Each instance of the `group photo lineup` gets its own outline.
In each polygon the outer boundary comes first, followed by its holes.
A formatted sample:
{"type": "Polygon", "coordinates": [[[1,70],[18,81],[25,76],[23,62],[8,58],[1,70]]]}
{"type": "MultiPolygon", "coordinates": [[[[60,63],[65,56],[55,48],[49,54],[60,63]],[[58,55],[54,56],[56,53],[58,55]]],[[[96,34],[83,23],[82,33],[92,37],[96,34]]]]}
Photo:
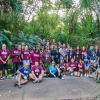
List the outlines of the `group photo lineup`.
{"type": "Polygon", "coordinates": [[[100,53],[99,48],[97,45],[93,45],[91,44],[87,49],[84,45],[81,49],[79,45],[78,45],[75,47],[74,48],[69,45],[71,44],[62,44],[59,42],[57,43],[54,38],[50,44],[50,42],[49,38],[47,39],[44,38],[42,42],[39,44],[32,47],[28,45],[25,45],[25,43],[23,41],[21,45],[20,44],[16,44],[13,46],[15,47],[10,50],[7,49],[6,44],[2,44],[2,48],[0,50],[0,81],[3,81],[3,75],[5,72],[5,79],[8,80],[13,81],[11,80],[10,80],[7,73],[9,69],[9,59],[12,59],[13,67],[11,74],[11,78],[14,79],[16,79],[16,83],[14,83],[15,88],[17,86],[19,87],[17,88],[22,88],[22,85],[26,83],[30,80],[34,83],[32,84],[44,82],[42,81],[44,77],[51,78],[55,78],[57,77],[63,81],[66,76],[67,78],[67,75],[78,77],[84,77],[93,78],[96,83],[100,83],[100,53]]]}

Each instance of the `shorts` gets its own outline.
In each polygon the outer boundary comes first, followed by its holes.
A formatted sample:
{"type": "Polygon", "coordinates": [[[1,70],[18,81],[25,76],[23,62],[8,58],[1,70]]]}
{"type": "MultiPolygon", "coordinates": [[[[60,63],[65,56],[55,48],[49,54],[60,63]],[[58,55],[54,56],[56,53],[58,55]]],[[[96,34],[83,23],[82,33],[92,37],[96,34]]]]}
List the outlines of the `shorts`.
{"type": "Polygon", "coordinates": [[[64,69],[60,69],[61,72],[64,72],[64,69]]]}
{"type": "Polygon", "coordinates": [[[28,65],[30,65],[30,60],[23,60],[23,64],[24,66],[27,62],[28,65]]]}
{"type": "Polygon", "coordinates": [[[0,70],[3,70],[3,66],[4,68],[4,69],[8,70],[9,68],[8,64],[0,64],[0,70]]]}
{"type": "MultiPolygon", "coordinates": [[[[21,82],[23,82],[25,80],[22,76],[21,78],[21,82]]],[[[17,82],[18,80],[18,75],[17,73],[16,80],[17,82]]]]}
{"type": "Polygon", "coordinates": [[[88,64],[84,63],[84,68],[88,68],[88,70],[91,66],[91,61],[88,66],[86,65],[88,64]]]}
{"type": "Polygon", "coordinates": [[[74,70],[74,72],[79,72],[76,70],[74,70]]]}
{"type": "Polygon", "coordinates": [[[39,78],[39,74],[38,76],[35,77],[39,78]]]}

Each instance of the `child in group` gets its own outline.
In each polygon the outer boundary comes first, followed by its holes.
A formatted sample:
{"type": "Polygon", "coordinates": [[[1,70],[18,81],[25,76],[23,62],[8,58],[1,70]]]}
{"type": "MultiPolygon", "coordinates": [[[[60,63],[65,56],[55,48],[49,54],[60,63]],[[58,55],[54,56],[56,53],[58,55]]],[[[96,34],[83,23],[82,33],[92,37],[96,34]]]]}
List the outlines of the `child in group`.
{"type": "Polygon", "coordinates": [[[88,76],[91,78],[95,78],[93,79],[96,80],[96,71],[98,67],[96,62],[92,65],[94,66],[90,66],[92,67],[92,74],[88,76]]]}
{"type": "Polygon", "coordinates": [[[85,72],[84,76],[87,77],[89,76],[89,70],[91,65],[90,58],[87,54],[88,53],[84,53],[83,59],[84,63],[84,72],[85,72]]]}
{"type": "Polygon", "coordinates": [[[64,77],[66,75],[67,67],[66,63],[64,63],[64,60],[60,60],[60,64],[58,64],[58,67],[60,71],[60,73],[64,72],[64,77]]]}
{"type": "Polygon", "coordinates": [[[78,69],[77,76],[80,77],[81,76],[82,77],[83,76],[84,66],[82,59],[80,59],[78,65],[78,69]]]}
{"type": "Polygon", "coordinates": [[[96,71],[96,75],[98,79],[97,82],[100,83],[100,65],[96,71]]]}
{"type": "Polygon", "coordinates": [[[69,68],[68,69],[71,74],[72,77],[74,72],[74,76],[77,76],[77,61],[76,63],[72,57],[70,64],[69,62],[69,68]]]}

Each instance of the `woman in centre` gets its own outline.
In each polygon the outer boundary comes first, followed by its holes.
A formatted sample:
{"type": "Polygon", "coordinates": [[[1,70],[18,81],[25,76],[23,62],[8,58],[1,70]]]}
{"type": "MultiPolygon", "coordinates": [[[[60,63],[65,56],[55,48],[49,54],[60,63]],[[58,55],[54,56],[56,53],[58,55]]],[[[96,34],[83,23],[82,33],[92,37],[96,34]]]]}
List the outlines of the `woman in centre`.
{"type": "Polygon", "coordinates": [[[54,61],[52,61],[52,65],[49,67],[50,73],[49,77],[57,77],[61,79],[64,79],[61,74],[59,68],[56,66],[54,61]]]}

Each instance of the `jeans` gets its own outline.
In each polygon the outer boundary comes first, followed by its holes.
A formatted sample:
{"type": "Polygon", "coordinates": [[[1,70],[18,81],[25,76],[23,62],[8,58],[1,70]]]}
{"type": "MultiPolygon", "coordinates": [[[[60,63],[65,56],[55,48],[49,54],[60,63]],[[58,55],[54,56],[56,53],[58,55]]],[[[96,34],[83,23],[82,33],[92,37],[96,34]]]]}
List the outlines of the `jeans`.
{"type": "Polygon", "coordinates": [[[23,65],[27,64],[30,65],[30,60],[23,60],[23,65]]]}
{"type": "Polygon", "coordinates": [[[13,62],[13,74],[12,72],[13,76],[15,72],[15,68],[17,72],[18,68],[19,70],[20,63],[16,62],[13,62]]]}
{"type": "MultiPolygon", "coordinates": [[[[58,72],[57,70],[55,74],[56,76],[57,77],[61,79],[62,77],[61,72],[59,77],[58,75],[58,72]]],[[[49,74],[49,77],[55,77],[51,74],[49,74]]]]}

